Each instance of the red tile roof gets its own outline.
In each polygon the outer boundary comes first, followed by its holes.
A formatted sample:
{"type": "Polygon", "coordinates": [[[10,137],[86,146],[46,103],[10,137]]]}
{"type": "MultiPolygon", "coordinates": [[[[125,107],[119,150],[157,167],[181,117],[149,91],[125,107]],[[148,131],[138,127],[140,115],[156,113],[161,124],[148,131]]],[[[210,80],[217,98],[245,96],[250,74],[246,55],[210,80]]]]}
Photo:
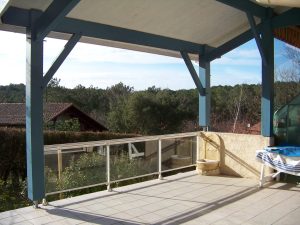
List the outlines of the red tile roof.
{"type": "MultiPolygon", "coordinates": [[[[26,113],[26,107],[25,103],[0,103],[0,125],[25,125],[26,121],[25,117],[26,113]]],[[[50,121],[71,107],[75,107],[76,109],[80,111],[80,110],[71,103],[45,103],[44,106],[43,115],[45,123],[46,122],[50,121]]],[[[84,113],[85,115],[89,117],[89,116],[84,113]]]]}
{"type": "Polygon", "coordinates": [[[1,103],[0,106],[0,124],[5,125],[21,125],[25,124],[25,104],[23,103],[1,103]]]}

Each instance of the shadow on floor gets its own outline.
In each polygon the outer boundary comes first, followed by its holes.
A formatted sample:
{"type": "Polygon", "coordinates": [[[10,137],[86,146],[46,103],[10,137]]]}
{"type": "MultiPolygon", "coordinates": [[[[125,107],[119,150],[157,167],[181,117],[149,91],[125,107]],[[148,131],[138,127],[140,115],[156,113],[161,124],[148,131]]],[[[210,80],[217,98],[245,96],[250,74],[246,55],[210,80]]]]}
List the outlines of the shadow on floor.
{"type": "MultiPolygon", "coordinates": [[[[243,190],[229,195],[224,196],[210,202],[204,201],[199,201],[191,199],[185,199],[174,197],[168,197],[148,195],[145,193],[134,193],[134,191],[165,184],[174,182],[180,183],[184,182],[187,186],[194,183],[194,182],[184,180],[189,177],[196,176],[191,174],[190,176],[180,177],[181,178],[159,181],[158,183],[123,191],[115,191],[111,194],[103,196],[91,198],[59,206],[54,206],[54,209],[45,210],[50,214],[60,216],[66,218],[84,221],[95,224],[125,224],[132,225],[141,224],[134,221],[118,218],[114,216],[101,215],[101,211],[97,213],[82,211],[79,209],[68,209],[67,207],[71,205],[78,204],[98,199],[119,195],[123,193],[138,195],[145,197],[156,197],[160,201],[168,200],[170,199],[188,202],[199,203],[200,206],[176,215],[155,223],[158,224],[181,224],[200,217],[213,211],[223,207],[247,197],[264,189],[260,189],[256,186],[248,187],[242,186],[237,183],[229,184],[203,182],[203,188],[212,185],[220,185],[220,188],[230,186],[243,188],[243,190]]],[[[266,189],[294,190],[299,191],[300,188],[292,184],[276,183],[272,182],[267,184],[263,187],[266,189]]]]}
{"type": "MultiPolygon", "coordinates": [[[[112,216],[106,216],[93,213],[91,213],[83,212],[78,209],[70,209],[56,208],[54,209],[46,210],[49,214],[50,215],[60,216],[65,219],[69,219],[80,220],[83,222],[87,222],[93,224],[116,224],[137,225],[142,223],[137,223],[133,221],[124,219],[119,219],[115,218],[112,216]]],[[[69,221],[70,225],[76,222],[69,221]]]]}
{"type": "Polygon", "coordinates": [[[248,188],[239,192],[212,202],[205,205],[189,211],[181,214],[177,216],[171,218],[157,223],[155,224],[181,224],[200,217],[213,211],[240,200],[258,192],[264,189],[265,188],[268,189],[277,189],[293,191],[298,191],[300,190],[299,186],[298,188],[295,184],[287,184],[281,183],[282,185],[281,186],[280,183],[272,182],[271,182],[266,184],[263,188],[253,187],[248,188]],[[295,188],[298,190],[293,190],[295,188]]]}
{"type": "Polygon", "coordinates": [[[246,188],[246,189],[223,198],[217,200],[210,203],[206,203],[206,205],[196,208],[187,212],[185,212],[169,219],[155,223],[158,224],[181,224],[197,218],[202,216],[215,210],[225,206],[242,199],[260,191],[261,190],[256,187],[252,187],[250,188],[246,188]]]}
{"type": "MultiPolygon", "coordinates": [[[[202,216],[215,210],[222,207],[249,196],[259,191],[257,187],[246,187],[241,191],[233,194],[219,199],[209,203],[190,200],[185,200],[181,198],[177,198],[175,197],[171,198],[160,196],[154,196],[145,194],[137,193],[133,193],[131,194],[147,197],[157,197],[158,201],[171,199],[176,200],[192,202],[201,204],[201,207],[196,208],[173,217],[162,221],[157,222],[156,224],[180,224],[202,216]]],[[[112,215],[113,216],[107,216],[101,215],[101,212],[98,214],[81,211],[78,209],[70,209],[64,208],[65,205],[54,208],[56,209],[46,210],[49,214],[61,216],[66,218],[75,219],[79,219],[90,223],[99,224],[111,224],[118,223],[131,225],[140,224],[130,220],[116,218],[112,215]]],[[[155,186],[162,184],[173,182],[182,182],[182,179],[186,179],[188,177],[184,177],[180,178],[161,182],[152,185],[146,186],[147,188],[155,186]]],[[[114,195],[118,195],[124,193],[129,193],[146,187],[141,187],[139,188],[132,189],[128,191],[118,192],[112,194],[103,197],[108,197],[114,195]]],[[[220,184],[210,184],[206,182],[207,185],[204,185],[203,188],[212,185],[222,185],[220,184]]],[[[223,183],[222,187],[231,186],[239,186],[235,184],[225,185],[223,183]]],[[[77,204],[80,202],[72,203],[73,204],[77,204]]],[[[92,200],[89,199],[85,201],[92,200]]]]}
{"type": "Polygon", "coordinates": [[[272,181],[273,182],[270,182],[263,186],[265,187],[263,188],[284,190],[291,191],[300,192],[300,185],[298,184],[299,185],[291,183],[276,182],[272,181]]]}
{"type": "MultiPolygon", "coordinates": [[[[89,198],[82,200],[70,203],[60,205],[59,207],[67,207],[76,204],[78,204],[94,200],[103,198],[107,198],[113,196],[118,195],[122,193],[126,193],[130,192],[147,188],[157,186],[162,184],[169,183],[182,180],[187,178],[195,176],[193,173],[192,175],[190,175],[182,177],[176,179],[168,180],[157,180],[157,183],[141,187],[134,188],[127,191],[121,191],[117,192],[113,190],[112,192],[104,196],[99,196],[91,198],[89,198]]],[[[185,181],[184,181],[182,182],[189,183],[185,181]]],[[[89,195],[88,193],[87,195],[89,195]]]]}

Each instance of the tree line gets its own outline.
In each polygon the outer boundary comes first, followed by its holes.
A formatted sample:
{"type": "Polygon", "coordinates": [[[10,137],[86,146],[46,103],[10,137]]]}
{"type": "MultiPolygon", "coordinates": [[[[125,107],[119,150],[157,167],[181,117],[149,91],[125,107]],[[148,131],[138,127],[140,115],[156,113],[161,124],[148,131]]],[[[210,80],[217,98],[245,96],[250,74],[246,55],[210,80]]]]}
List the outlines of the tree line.
{"type": "MultiPolygon", "coordinates": [[[[79,85],[72,89],[61,86],[59,79],[54,78],[49,83],[44,94],[44,102],[68,102],[74,104],[110,129],[110,131],[143,134],[158,134],[191,131],[197,129],[199,105],[198,102],[198,92],[196,89],[184,90],[177,90],[161,89],[154,86],[142,91],[135,91],[134,88],[121,83],[112,86],[105,89],[94,87],[86,87],[79,85]]],[[[239,132],[243,132],[243,128],[248,124],[252,125],[260,121],[261,107],[261,84],[241,84],[233,86],[216,86],[211,88],[211,129],[216,131],[239,132]]],[[[286,46],[282,54],[290,61],[285,67],[277,68],[275,72],[274,97],[274,109],[276,110],[287,103],[300,93],[300,50],[290,46],[286,46]]],[[[0,102],[25,102],[25,85],[21,84],[12,84],[7,86],[0,86],[0,102]]]]}
{"type": "MultiPolygon", "coordinates": [[[[142,91],[134,91],[133,87],[128,86],[122,83],[117,84],[105,89],[94,87],[86,87],[79,85],[72,89],[64,87],[59,84],[59,80],[53,79],[48,86],[44,96],[44,102],[69,102],[74,104],[97,120],[103,123],[113,132],[119,132],[143,134],[158,134],[191,131],[198,129],[199,93],[196,89],[174,91],[169,89],[161,89],[154,86],[142,91]]],[[[261,84],[253,85],[242,84],[233,86],[216,86],[211,88],[211,130],[233,132],[237,124],[245,126],[248,124],[252,125],[260,121],[261,93],[261,84]]],[[[275,110],[288,102],[300,92],[300,85],[299,81],[288,81],[290,82],[277,81],[275,84],[275,110]]],[[[21,84],[12,84],[7,86],[0,86],[0,102],[25,102],[25,85],[21,84]]]]}

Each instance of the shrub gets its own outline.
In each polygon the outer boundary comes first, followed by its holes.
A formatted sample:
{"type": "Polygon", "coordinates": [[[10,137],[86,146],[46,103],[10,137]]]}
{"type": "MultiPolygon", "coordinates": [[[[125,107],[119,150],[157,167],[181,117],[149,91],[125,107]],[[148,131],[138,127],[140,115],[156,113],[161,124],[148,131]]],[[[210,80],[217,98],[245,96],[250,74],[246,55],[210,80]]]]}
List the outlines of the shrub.
{"type": "MultiPolygon", "coordinates": [[[[25,131],[24,129],[4,128],[0,128],[0,180],[7,181],[9,177],[15,182],[26,179],[26,152],[25,131]]],[[[44,131],[44,145],[78,142],[115,139],[133,137],[137,135],[131,134],[122,134],[106,132],[90,132],[50,131],[44,131]]]]}
{"type": "Polygon", "coordinates": [[[106,158],[94,152],[92,153],[84,153],[76,160],[74,156],[72,156],[69,166],[64,169],[61,175],[61,179],[58,180],[58,189],[63,190],[95,184],[105,182],[106,178],[106,158]]]}
{"type": "Polygon", "coordinates": [[[79,132],[80,130],[80,123],[78,119],[79,118],[70,118],[72,119],[60,120],[56,121],[55,123],[52,121],[50,121],[45,124],[44,125],[44,129],[48,130],[63,131],[70,131],[79,132]]]}
{"type": "Polygon", "coordinates": [[[7,211],[5,210],[10,210],[26,206],[28,206],[32,203],[27,199],[26,195],[26,191],[25,186],[26,188],[26,183],[24,180],[23,182],[16,185],[10,182],[5,182],[1,180],[0,181],[0,212],[7,211]]]}
{"type": "MultiPolygon", "coordinates": [[[[105,183],[106,181],[106,156],[99,155],[96,151],[91,153],[83,153],[76,159],[75,155],[72,156],[68,164],[61,173],[60,180],[56,176],[57,182],[57,186],[55,190],[50,190],[46,188],[47,192],[60,190],[64,190],[96,184],[105,183]]],[[[117,155],[111,155],[110,166],[110,173],[111,181],[115,181],[120,179],[132,177],[149,173],[151,167],[153,167],[152,163],[143,161],[140,159],[129,159],[128,155],[122,152],[117,155]]],[[[53,188],[53,173],[49,172],[51,170],[48,170],[46,182],[46,187],[53,188]]],[[[85,190],[80,190],[73,193],[65,193],[64,196],[70,196],[74,194],[82,194],[88,192],[85,190]]]]}

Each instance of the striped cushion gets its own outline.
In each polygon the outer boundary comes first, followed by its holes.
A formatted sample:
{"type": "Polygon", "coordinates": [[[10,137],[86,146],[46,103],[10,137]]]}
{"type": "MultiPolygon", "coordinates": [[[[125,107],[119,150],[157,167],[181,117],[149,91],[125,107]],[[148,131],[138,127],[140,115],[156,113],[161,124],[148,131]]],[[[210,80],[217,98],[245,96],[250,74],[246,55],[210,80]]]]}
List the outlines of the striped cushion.
{"type": "Polygon", "coordinates": [[[282,155],[277,152],[273,152],[265,150],[260,150],[256,152],[256,159],[261,162],[266,164],[272,168],[280,172],[286,173],[298,176],[300,176],[300,157],[290,157],[283,155],[282,155]]]}

